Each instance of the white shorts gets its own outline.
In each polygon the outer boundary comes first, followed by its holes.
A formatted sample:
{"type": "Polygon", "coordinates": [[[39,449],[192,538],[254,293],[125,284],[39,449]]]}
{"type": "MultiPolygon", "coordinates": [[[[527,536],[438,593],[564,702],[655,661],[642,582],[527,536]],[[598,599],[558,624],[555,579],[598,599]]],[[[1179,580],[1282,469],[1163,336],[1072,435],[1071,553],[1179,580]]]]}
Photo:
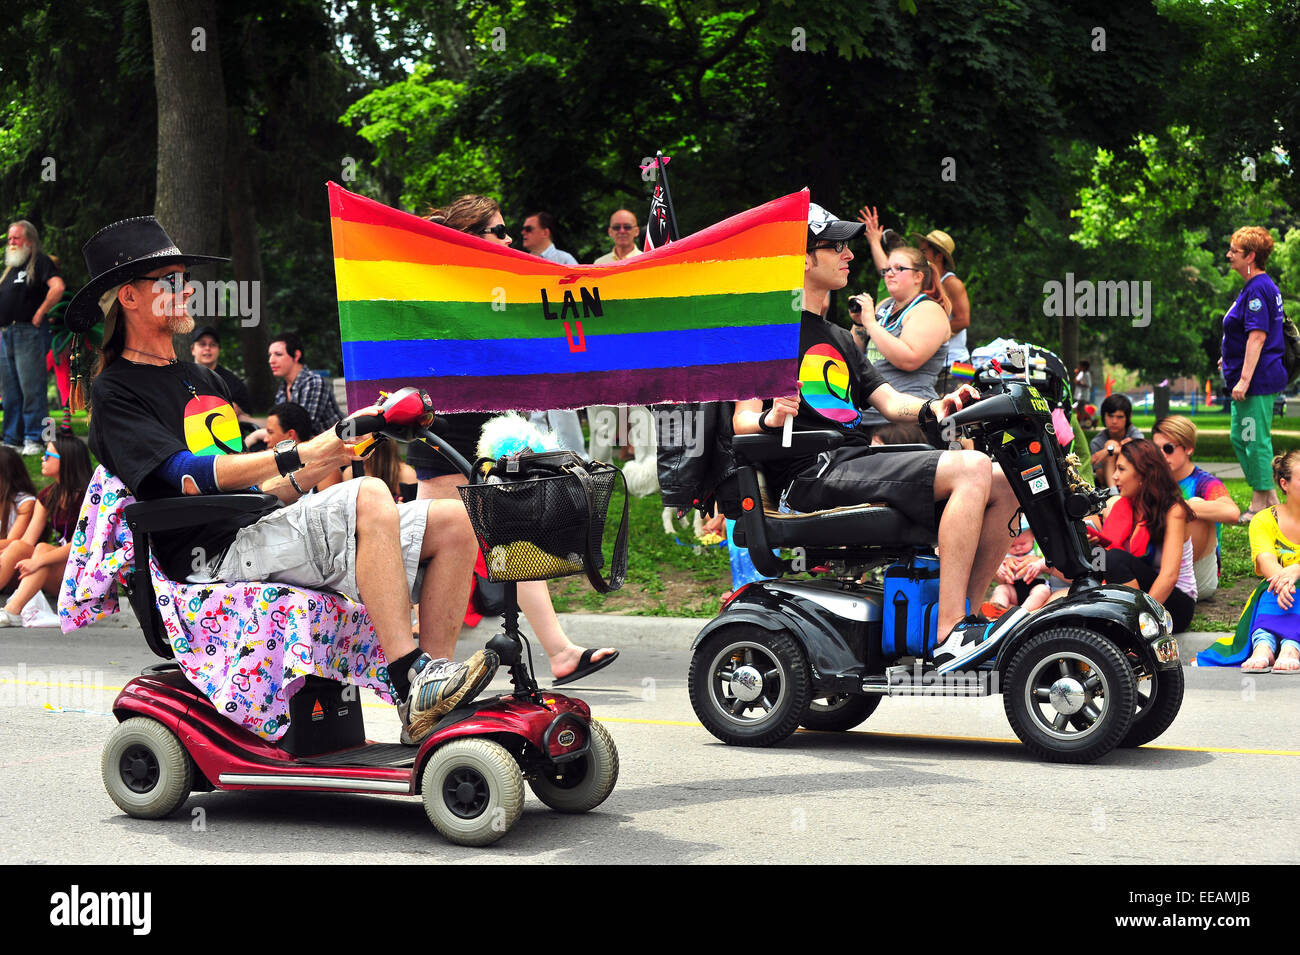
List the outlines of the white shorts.
{"type": "MultiPolygon", "coordinates": [[[[312,589],[328,589],[360,602],[356,581],[356,506],[360,480],[353,479],[303,497],[291,505],[277,509],[250,526],[241,529],[216,568],[215,577],[223,582],[272,581],[312,589]]],[[[400,542],[407,583],[412,602],[418,602],[423,570],[420,559],[429,501],[398,503],[400,542]]]]}

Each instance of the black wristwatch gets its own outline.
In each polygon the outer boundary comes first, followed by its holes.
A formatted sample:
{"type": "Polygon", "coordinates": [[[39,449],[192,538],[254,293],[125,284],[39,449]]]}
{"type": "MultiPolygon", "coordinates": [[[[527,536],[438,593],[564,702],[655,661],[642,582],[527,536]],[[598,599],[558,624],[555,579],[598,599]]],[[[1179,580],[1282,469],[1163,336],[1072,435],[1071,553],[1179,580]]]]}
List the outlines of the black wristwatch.
{"type": "Polygon", "coordinates": [[[1107,456],[1114,456],[1116,452],[1116,445],[1112,442],[1108,442],[1106,446],[1107,456]]]}
{"type": "Polygon", "coordinates": [[[278,443],[273,450],[278,471],[281,476],[286,476],[292,472],[300,469],[303,465],[298,451],[296,442],[287,439],[278,443]]]}

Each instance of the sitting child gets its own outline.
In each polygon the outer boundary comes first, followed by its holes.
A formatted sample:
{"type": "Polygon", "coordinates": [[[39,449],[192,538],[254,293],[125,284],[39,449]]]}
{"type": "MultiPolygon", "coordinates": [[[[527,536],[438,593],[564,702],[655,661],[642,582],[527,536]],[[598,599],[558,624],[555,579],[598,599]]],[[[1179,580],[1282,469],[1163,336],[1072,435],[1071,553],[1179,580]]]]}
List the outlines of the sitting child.
{"type": "Polygon", "coordinates": [[[1008,554],[996,572],[995,579],[999,582],[995,588],[991,600],[982,604],[981,613],[989,619],[995,619],[1007,613],[1012,607],[1019,606],[1031,613],[1047,604],[1051,589],[1044,575],[1045,563],[1037,547],[1033,533],[1022,514],[1019,533],[1012,541],[1008,554]]]}
{"type": "Polygon", "coordinates": [[[1284,496],[1283,503],[1259,511],[1250,523],[1249,534],[1253,561],[1257,574],[1270,583],[1260,597],[1251,634],[1251,656],[1240,665],[1243,673],[1294,673],[1300,670],[1300,609],[1295,606],[1296,581],[1300,578],[1300,551],[1295,542],[1300,541],[1300,494],[1291,494],[1292,469],[1300,462],[1300,451],[1291,451],[1274,458],[1273,467],[1276,486],[1284,496]]]}

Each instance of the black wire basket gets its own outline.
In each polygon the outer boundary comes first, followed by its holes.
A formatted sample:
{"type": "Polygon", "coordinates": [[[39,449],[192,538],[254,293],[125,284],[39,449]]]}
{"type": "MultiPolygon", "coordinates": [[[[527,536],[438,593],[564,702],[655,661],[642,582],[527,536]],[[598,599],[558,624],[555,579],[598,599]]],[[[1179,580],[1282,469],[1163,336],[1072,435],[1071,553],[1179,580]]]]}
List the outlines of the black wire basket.
{"type": "Polygon", "coordinates": [[[590,498],[578,478],[570,474],[521,480],[467,485],[458,488],[467,510],[492,582],[541,580],[600,570],[605,562],[600,549],[617,471],[612,468],[589,475],[590,498]]]}

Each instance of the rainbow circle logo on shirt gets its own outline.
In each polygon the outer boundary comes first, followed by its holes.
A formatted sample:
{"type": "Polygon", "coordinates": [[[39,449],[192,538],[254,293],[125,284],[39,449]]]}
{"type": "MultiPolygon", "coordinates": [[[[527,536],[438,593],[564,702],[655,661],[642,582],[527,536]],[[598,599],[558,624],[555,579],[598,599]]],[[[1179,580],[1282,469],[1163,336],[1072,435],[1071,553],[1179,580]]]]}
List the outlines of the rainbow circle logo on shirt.
{"type": "Polygon", "coordinates": [[[184,429],[186,444],[192,454],[202,456],[238,453],[242,447],[242,435],[236,415],[230,404],[219,396],[203,395],[190,399],[184,410],[184,429]]]}
{"type": "Polygon", "coordinates": [[[827,342],[810,347],[804,354],[799,369],[802,399],[821,416],[847,427],[853,427],[861,418],[860,412],[849,402],[849,371],[847,363],[840,352],[827,342]]]}

